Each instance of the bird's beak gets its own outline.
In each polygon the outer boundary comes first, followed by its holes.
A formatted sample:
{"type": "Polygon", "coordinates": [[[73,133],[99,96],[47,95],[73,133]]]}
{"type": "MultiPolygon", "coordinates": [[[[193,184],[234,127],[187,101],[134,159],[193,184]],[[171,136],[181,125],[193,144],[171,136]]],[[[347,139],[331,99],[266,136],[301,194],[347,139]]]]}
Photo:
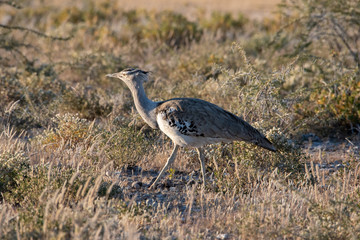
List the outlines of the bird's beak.
{"type": "Polygon", "coordinates": [[[107,74],[106,77],[117,77],[116,74],[117,73],[112,73],[114,74],[107,74]]]}

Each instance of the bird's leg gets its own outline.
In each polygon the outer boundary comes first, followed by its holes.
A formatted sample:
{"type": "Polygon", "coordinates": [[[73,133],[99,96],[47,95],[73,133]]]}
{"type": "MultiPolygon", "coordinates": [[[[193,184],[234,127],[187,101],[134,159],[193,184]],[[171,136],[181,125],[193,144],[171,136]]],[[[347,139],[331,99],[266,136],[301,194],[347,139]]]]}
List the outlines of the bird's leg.
{"type": "Polygon", "coordinates": [[[201,165],[201,169],[203,180],[203,184],[205,187],[205,164],[204,153],[202,148],[197,148],[197,150],[199,158],[201,165]]]}
{"type": "Polygon", "coordinates": [[[156,185],[156,184],[164,173],[168,167],[172,164],[176,157],[176,156],[179,146],[175,144],[174,148],[164,167],[163,168],[154,182],[150,187],[150,189],[154,188],[156,185]]]}

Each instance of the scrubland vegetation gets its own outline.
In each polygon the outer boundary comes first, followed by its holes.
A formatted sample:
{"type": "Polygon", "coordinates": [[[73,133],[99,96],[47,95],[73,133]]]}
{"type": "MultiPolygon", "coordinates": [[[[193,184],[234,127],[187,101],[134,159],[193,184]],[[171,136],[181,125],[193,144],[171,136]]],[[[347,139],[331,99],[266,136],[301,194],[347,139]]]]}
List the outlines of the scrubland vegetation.
{"type": "Polygon", "coordinates": [[[61,7],[53,7],[50,1],[0,1],[0,235],[1,239],[237,239],[357,239],[360,235],[359,169],[360,93],[360,4],[358,0],[285,1],[271,18],[252,20],[245,15],[214,12],[208,16],[202,11],[191,20],[178,13],[167,11],[158,12],[141,9],[125,11],[112,0],[84,1],[75,5],[65,4],[61,7]],[[160,132],[147,127],[135,110],[129,90],[118,80],[106,78],[105,74],[119,71],[129,66],[151,71],[150,80],[145,87],[150,98],[160,100],[175,97],[196,97],[212,102],[242,117],[263,132],[280,149],[276,154],[242,142],[212,145],[206,148],[207,186],[202,189],[199,177],[199,165],[194,150],[184,148],[157,190],[148,190],[147,186],[163,165],[171,150],[171,142],[160,132]],[[320,138],[323,144],[315,148],[312,141],[320,138]]]}

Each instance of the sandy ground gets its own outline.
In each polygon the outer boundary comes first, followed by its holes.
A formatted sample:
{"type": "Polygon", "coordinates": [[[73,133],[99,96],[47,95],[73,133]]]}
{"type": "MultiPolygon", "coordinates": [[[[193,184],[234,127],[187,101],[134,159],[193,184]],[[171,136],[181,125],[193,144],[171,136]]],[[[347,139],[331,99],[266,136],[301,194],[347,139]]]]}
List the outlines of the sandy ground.
{"type": "Polygon", "coordinates": [[[209,0],[198,0],[194,1],[186,0],[158,0],[154,1],[142,0],[135,0],[129,1],[123,0],[119,0],[121,6],[124,6],[125,9],[144,8],[155,10],[171,10],[179,12],[183,14],[192,16],[200,9],[210,12],[216,11],[229,12],[236,14],[240,12],[245,14],[252,18],[260,18],[271,15],[272,12],[276,10],[276,6],[282,1],[280,0],[227,0],[223,1],[209,0]]]}
{"type": "MultiPolygon", "coordinates": [[[[117,4],[117,5],[125,10],[136,9],[144,9],[160,11],[163,10],[172,10],[181,13],[190,18],[197,15],[201,10],[208,14],[215,11],[228,12],[235,14],[242,13],[251,18],[261,19],[270,15],[275,11],[278,4],[282,2],[282,0],[222,0],[224,1],[216,0],[146,0],[114,0],[117,4]]],[[[72,0],[56,0],[54,1],[44,1],[48,4],[55,5],[60,4],[61,6],[68,5],[79,5],[86,4],[85,1],[79,1],[75,2],[72,0]]],[[[37,1],[38,4],[44,4],[43,1],[37,1]]]]}

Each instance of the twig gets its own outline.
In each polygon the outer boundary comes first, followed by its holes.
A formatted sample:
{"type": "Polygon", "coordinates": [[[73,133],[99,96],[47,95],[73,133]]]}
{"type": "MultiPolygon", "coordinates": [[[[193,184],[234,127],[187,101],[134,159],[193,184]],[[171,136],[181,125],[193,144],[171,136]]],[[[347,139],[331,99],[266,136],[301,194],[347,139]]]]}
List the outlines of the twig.
{"type": "Polygon", "coordinates": [[[330,18],[331,22],[334,24],[334,28],[335,32],[342,41],[349,51],[352,56],[353,56],[354,60],[357,64],[360,69],[360,60],[358,54],[352,49],[350,45],[342,34],[347,35],[346,33],[340,25],[340,24],[335,21],[331,16],[330,18]]]}
{"type": "Polygon", "coordinates": [[[8,5],[17,9],[21,9],[23,7],[21,6],[16,3],[12,1],[8,1],[0,0],[0,6],[1,4],[8,5]]]}
{"type": "Polygon", "coordinates": [[[20,26],[11,26],[0,24],[0,27],[11,30],[17,30],[26,31],[37,35],[45,38],[49,38],[53,40],[67,41],[68,40],[72,38],[72,36],[64,37],[62,37],[50,36],[35,30],[28,28],[20,26]]]}

